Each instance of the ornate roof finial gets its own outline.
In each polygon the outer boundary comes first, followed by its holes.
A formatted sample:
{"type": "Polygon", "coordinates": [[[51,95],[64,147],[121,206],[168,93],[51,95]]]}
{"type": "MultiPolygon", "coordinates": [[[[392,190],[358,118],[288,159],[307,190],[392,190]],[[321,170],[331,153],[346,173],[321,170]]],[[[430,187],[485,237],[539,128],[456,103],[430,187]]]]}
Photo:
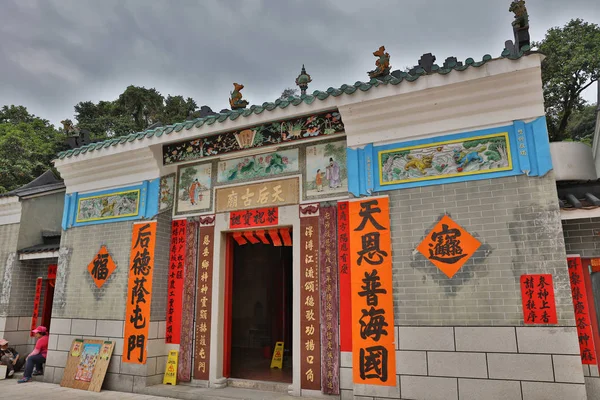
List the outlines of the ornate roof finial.
{"type": "Polygon", "coordinates": [[[515,39],[515,43],[517,52],[521,50],[525,46],[530,46],[529,23],[529,18],[526,6],[525,5],[525,0],[513,0],[509,8],[509,11],[514,13],[514,20],[512,23],[515,39]]]}
{"type": "Polygon", "coordinates": [[[296,79],[295,81],[297,86],[299,86],[301,90],[301,95],[305,95],[308,88],[308,83],[312,82],[311,76],[306,72],[304,64],[303,63],[302,69],[300,74],[296,79]]]}
{"type": "Polygon", "coordinates": [[[248,101],[244,100],[242,100],[242,96],[241,91],[244,87],[245,86],[237,83],[233,83],[234,87],[234,91],[230,92],[230,97],[229,102],[232,110],[240,109],[244,108],[248,105],[248,101]]]}
{"type": "Polygon", "coordinates": [[[383,77],[389,74],[391,67],[390,62],[390,57],[389,53],[385,52],[385,47],[381,46],[377,51],[373,52],[374,57],[375,56],[379,58],[376,61],[376,69],[368,72],[369,78],[376,78],[383,77]]]}

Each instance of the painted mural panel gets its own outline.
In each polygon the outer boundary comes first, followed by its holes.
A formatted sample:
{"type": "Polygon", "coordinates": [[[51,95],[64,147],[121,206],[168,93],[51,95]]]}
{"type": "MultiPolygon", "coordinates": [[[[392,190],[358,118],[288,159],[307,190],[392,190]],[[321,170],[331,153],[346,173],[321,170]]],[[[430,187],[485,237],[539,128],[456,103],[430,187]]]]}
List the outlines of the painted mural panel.
{"type": "Polygon", "coordinates": [[[298,149],[293,149],[238,158],[230,160],[219,162],[217,180],[220,183],[228,183],[242,180],[257,179],[291,172],[295,172],[299,170],[298,149]]]}
{"type": "Polygon", "coordinates": [[[175,174],[169,174],[171,175],[164,176],[160,178],[160,187],[159,210],[161,211],[169,209],[173,207],[174,200],[175,182],[175,174]]]}
{"type": "Polygon", "coordinates": [[[140,195],[140,189],[125,191],[87,197],[79,198],[78,203],[76,222],[84,222],[134,216],[138,215],[138,210],[140,195]]]}
{"type": "Polygon", "coordinates": [[[309,197],[321,196],[331,194],[343,194],[348,192],[348,182],[346,162],[346,140],[333,142],[314,145],[306,147],[306,196],[309,197]]]}
{"type": "Polygon", "coordinates": [[[409,182],[504,171],[511,170],[512,166],[508,133],[495,134],[464,139],[437,142],[415,146],[382,151],[379,152],[380,180],[380,185],[389,185],[409,182]]]}
{"type": "Polygon", "coordinates": [[[211,178],[212,168],[211,164],[200,164],[180,167],[178,173],[178,177],[176,209],[176,214],[181,214],[197,212],[210,209],[211,203],[211,193],[212,183],[211,178]]]}

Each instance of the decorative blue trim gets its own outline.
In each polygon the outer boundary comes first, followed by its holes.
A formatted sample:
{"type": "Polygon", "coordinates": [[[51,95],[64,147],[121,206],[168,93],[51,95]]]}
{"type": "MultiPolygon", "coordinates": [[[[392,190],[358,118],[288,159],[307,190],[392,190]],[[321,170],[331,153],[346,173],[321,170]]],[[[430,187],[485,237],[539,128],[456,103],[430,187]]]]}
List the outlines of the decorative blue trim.
{"type": "Polygon", "coordinates": [[[347,149],[349,188],[349,192],[355,196],[370,195],[374,192],[379,192],[399,189],[496,178],[526,174],[530,176],[545,176],[552,168],[550,149],[545,117],[541,117],[531,122],[515,121],[512,125],[419,140],[403,142],[380,146],[374,146],[370,144],[361,149],[347,149]],[[508,133],[512,166],[510,170],[490,172],[483,172],[479,174],[453,176],[435,179],[393,184],[380,185],[380,176],[379,153],[383,151],[445,142],[455,140],[467,140],[475,137],[504,133],[508,133]]]}
{"type": "Polygon", "coordinates": [[[130,186],[96,192],[81,194],[76,192],[65,196],[65,200],[62,224],[63,231],[75,227],[109,223],[153,218],[158,214],[160,183],[160,179],[155,179],[150,181],[145,181],[137,185],[130,186]],[[106,195],[133,190],[140,190],[139,198],[138,211],[136,215],[83,222],[77,222],[78,207],[80,200],[91,197],[106,195]]]}

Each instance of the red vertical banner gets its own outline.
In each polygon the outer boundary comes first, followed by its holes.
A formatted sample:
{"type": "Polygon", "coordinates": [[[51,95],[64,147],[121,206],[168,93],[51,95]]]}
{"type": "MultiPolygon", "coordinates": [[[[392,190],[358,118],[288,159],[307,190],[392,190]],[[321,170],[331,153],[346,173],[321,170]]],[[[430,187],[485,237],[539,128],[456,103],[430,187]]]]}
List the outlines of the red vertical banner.
{"type": "Polygon", "coordinates": [[[587,294],[584,282],[584,273],[580,257],[569,257],[567,260],[574,307],[576,327],[577,327],[582,364],[597,364],[596,353],[594,344],[588,300],[587,294]]]}
{"type": "Polygon", "coordinates": [[[595,347],[596,355],[596,360],[600,359],[600,334],[598,326],[595,322],[599,321],[598,318],[598,311],[594,299],[594,290],[592,282],[592,274],[598,271],[594,271],[594,265],[598,266],[600,262],[600,259],[594,258],[595,259],[583,258],[581,260],[584,273],[584,283],[586,290],[587,297],[589,301],[588,305],[590,314],[590,318],[592,322],[591,325],[595,347]]]}
{"type": "Polygon", "coordinates": [[[524,324],[557,324],[557,315],[554,292],[552,276],[551,274],[530,275],[521,275],[520,281],[524,318],[524,324]]]}
{"type": "Polygon", "coordinates": [[[181,322],[181,328],[180,349],[178,359],[177,379],[181,382],[187,382],[191,381],[194,323],[194,302],[196,290],[196,269],[198,238],[198,222],[194,220],[187,221],[186,232],[186,248],[185,267],[183,291],[183,298],[181,322]]]}
{"type": "Polygon", "coordinates": [[[169,267],[167,309],[166,322],[165,343],[179,344],[181,335],[181,321],[183,301],[184,269],[186,250],[186,243],[187,239],[186,232],[187,220],[174,220],[172,222],[169,267]]]}
{"type": "Polygon", "coordinates": [[[209,380],[210,360],[210,346],[211,324],[212,297],[214,232],[214,217],[208,226],[201,224],[199,231],[199,253],[197,273],[196,316],[195,342],[194,365],[194,379],[203,380],[209,380]]]}
{"type": "Polygon", "coordinates": [[[32,316],[31,325],[30,336],[32,337],[35,335],[31,331],[35,329],[37,326],[39,314],[39,310],[41,297],[42,287],[42,283],[43,279],[40,277],[36,279],[36,286],[34,298],[34,304],[32,316]]]}
{"type": "MultiPolygon", "coordinates": [[[[301,274],[301,383],[301,389],[321,390],[321,360],[320,325],[319,266],[319,221],[318,212],[309,212],[308,216],[303,216],[303,209],[308,209],[309,206],[300,206],[301,218],[300,232],[301,274]]],[[[315,206],[318,211],[318,205],[315,206]]]]}
{"type": "Polygon", "coordinates": [[[150,322],[150,309],[152,297],[152,290],[156,237],[156,221],[142,222],[133,224],[129,266],[128,287],[127,292],[122,362],[140,364],[146,364],[148,334],[150,322]]]}
{"type": "Polygon", "coordinates": [[[389,199],[385,197],[376,197],[349,202],[350,250],[352,275],[351,279],[352,313],[353,383],[389,386],[396,386],[395,347],[392,273],[392,254],[389,209],[389,199]]]}
{"type": "Polygon", "coordinates": [[[321,371],[322,393],[339,395],[339,340],[338,319],[339,321],[337,250],[336,229],[337,223],[335,207],[320,207],[320,231],[319,235],[320,249],[320,256],[321,332],[321,360],[322,366],[321,371]]]}
{"type": "Polygon", "coordinates": [[[338,203],[338,211],[337,215],[338,221],[338,248],[339,286],[339,302],[340,336],[340,350],[346,352],[352,352],[352,324],[351,293],[350,247],[349,241],[348,208],[348,201],[338,203]]]}

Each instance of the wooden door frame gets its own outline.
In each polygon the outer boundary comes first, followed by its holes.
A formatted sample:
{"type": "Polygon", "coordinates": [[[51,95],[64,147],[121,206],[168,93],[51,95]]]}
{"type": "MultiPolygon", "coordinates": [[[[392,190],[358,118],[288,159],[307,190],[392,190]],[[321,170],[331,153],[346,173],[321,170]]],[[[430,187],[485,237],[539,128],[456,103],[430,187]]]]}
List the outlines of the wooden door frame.
{"type": "Polygon", "coordinates": [[[232,328],[233,278],[234,244],[233,233],[227,233],[225,238],[226,244],[225,267],[224,309],[224,335],[223,358],[223,375],[226,379],[231,377],[231,352],[232,328]]]}

